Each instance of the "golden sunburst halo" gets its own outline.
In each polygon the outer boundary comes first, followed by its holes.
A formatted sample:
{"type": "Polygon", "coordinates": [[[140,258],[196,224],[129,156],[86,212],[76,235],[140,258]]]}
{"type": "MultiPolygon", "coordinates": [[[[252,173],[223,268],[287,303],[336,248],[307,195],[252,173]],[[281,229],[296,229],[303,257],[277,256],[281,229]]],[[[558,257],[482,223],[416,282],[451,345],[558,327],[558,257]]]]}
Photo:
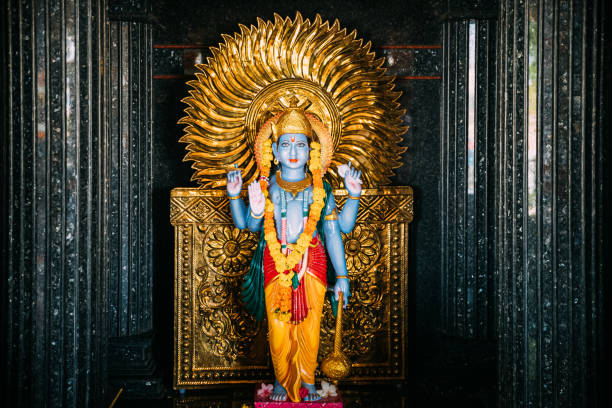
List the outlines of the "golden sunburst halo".
{"type": "Polygon", "coordinates": [[[240,31],[232,36],[222,34],[224,42],[211,49],[212,56],[203,64],[197,66],[196,79],[188,82],[192,89],[183,101],[188,105],[179,123],[186,125],[185,134],[179,140],[187,145],[184,161],[193,161],[194,174],[192,178],[203,187],[214,188],[225,186],[227,170],[236,166],[241,169],[244,183],[252,182],[259,174],[254,154],[256,137],[260,127],[282,110],[283,100],[296,96],[303,107],[324,124],[332,138],[333,156],[326,177],[334,187],[340,186],[341,179],[337,172],[337,166],[351,161],[362,173],[364,188],[389,184],[394,169],[401,166],[401,155],[406,149],[398,145],[407,129],[402,118],[405,112],[398,102],[401,92],[394,90],[394,76],[385,75],[384,58],[376,59],[370,43],[363,44],[354,30],[347,34],[346,29],[341,29],[337,19],[331,25],[317,14],[313,21],[303,19],[299,11],[293,20],[275,14],[273,22],[258,18],[256,26],[239,25],[240,31]]]}

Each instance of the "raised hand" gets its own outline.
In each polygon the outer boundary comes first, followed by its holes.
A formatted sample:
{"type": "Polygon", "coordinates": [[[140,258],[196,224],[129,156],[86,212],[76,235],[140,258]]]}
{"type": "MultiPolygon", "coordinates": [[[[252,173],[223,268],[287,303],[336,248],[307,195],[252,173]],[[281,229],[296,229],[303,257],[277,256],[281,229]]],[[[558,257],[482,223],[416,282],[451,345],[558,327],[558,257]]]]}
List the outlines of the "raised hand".
{"type": "Polygon", "coordinates": [[[242,188],[243,183],[240,170],[236,170],[228,172],[227,177],[227,191],[229,196],[234,197],[239,195],[242,188]]]}
{"type": "Polygon", "coordinates": [[[344,183],[347,190],[351,196],[356,197],[360,196],[362,188],[361,171],[358,171],[352,166],[350,160],[347,165],[342,165],[338,167],[338,174],[344,178],[344,183]]]}
{"type": "Polygon", "coordinates": [[[256,180],[248,186],[249,204],[254,215],[258,216],[263,214],[265,206],[265,197],[261,189],[260,183],[256,180]]]}

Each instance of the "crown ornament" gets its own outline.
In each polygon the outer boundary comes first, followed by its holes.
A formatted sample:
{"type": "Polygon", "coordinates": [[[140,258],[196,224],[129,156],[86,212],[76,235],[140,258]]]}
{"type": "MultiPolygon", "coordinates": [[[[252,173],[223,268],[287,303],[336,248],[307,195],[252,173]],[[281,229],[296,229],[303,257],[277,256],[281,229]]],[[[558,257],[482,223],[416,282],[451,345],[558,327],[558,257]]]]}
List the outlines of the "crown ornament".
{"type": "Polygon", "coordinates": [[[304,110],[297,106],[298,99],[293,96],[290,100],[290,106],[282,114],[276,122],[271,124],[272,130],[272,135],[275,142],[277,142],[279,137],[284,134],[303,134],[312,140],[313,136],[313,130],[310,122],[306,116],[304,110]]]}

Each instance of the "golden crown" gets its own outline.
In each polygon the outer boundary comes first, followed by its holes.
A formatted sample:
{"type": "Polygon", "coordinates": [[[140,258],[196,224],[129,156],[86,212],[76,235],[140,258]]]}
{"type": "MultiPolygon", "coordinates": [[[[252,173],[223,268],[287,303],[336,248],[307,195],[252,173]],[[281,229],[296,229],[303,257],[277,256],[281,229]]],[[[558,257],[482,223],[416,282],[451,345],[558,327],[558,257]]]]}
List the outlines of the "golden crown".
{"type": "Polygon", "coordinates": [[[306,116],[304,110],[301,108],[297,107],[297,99],[293,98],[290,102],[290,107],[285,110],[276,123],[272,123],[272,134],[275,142],[282,134],[305,134],[309,139],[313,137],[312,125],[306,116]]]}

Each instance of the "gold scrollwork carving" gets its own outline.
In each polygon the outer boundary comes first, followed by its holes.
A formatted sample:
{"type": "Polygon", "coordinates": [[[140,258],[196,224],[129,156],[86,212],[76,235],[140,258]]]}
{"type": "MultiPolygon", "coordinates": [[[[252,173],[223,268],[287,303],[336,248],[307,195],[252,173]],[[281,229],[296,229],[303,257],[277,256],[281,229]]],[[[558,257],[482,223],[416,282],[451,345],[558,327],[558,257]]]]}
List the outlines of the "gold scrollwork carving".
{"type": "Polygon", "coordinates": [[[248,357],[252,344],[252,339],[256,337],[261,328],[261,324],[255,321],[242,307],[239,294],[240,286],[256,245],[256,236],[246,230],[242,231],[230,225],[217,225],[208,227],[199,224],[198,229],[202,234],[201,250],[204,266],[197,268],[196,275],[201,279],[196,290],[198,313],[196,319],[200,332],[199,338],[202,351],[219,357],[227,364],[232,364],[238,359],[248,357]]]}

